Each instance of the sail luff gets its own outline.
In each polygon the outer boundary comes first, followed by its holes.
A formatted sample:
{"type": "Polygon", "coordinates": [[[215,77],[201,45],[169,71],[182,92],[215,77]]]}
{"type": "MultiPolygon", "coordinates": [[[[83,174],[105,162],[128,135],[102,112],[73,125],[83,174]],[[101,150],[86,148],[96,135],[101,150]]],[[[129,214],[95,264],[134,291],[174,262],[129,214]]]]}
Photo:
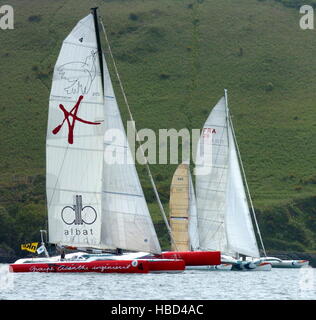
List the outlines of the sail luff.
{"type": "Polygon", "coordinates": [[[94,18],[94,22],[96,37],[97,44],[98,54],[99,61],[101,74],[102,88],[104,91],[104,84],[103,65],[103,54],[100,37],[99,28],[99,24],[97,12],[98,7],[94,7],[96,8],[91,8],[92,13],[94,18]]]}
{"type": "Polygon", "coordinates": [[[201,250],[217,250],[229,254],[225,226],[224,222],[225,218],[226,193],[228,160],[228,140],[225,101],[223,96],[218,102],[211,112],[203,127],[202,133],[199,140],[198,145],[195,162],[196,188],[196,197],[198,217],[199,242],[201,250]]]}

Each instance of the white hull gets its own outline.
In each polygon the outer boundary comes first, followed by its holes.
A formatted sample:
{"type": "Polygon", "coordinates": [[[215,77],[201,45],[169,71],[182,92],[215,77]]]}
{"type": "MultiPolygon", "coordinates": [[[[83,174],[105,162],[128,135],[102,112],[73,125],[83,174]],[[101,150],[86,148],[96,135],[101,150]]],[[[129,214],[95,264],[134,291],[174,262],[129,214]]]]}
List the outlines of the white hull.
{"type": "Polygon", "coordinates": [[[270,263],[266,262],[260,262],[254,263],[256,262],[243,261],[239,261],[238,263],[233,265],[232,270],[235,271],[271,271],[272,267],[272,266],[270,263]]]}
{"type": "Polygon", "coordinates": [[[62,261],[60,255],[56,256],[48,257],[30,258],[26,258],[17,260],[14,264],[31,263],[47,263],[62,262],[60,261],[67,262],[78,262],[83,261],[88,262],[100,260],[132,260],[143,259],[150,254],[145,252],[125,253],[121,255],[110,254],[89,254],[85,252],[78,252],[74,253],[66,254],[62,261]]]}
{"type": "Polygon", "coordinates": [[[272,264],[272,267],[275,268],[298,268],[307,267],[309,264],[309,262],[302,262],[293,260],[289,262],[285,261],[279,264],[272,264]]]}
{"type": "Polygon", "coordinates": [[[218,265],[213,265],[195,266],[186,266],[186,270],[193,270],[210,271],[230,271],[232,268],[232,264],[222,264],[218,265]]]}
{"type": "Polygon", "coordinates": [[[246,260],[238,260],[232,257],[224,255],[222,255],[222,262],[231,263],[232,265],[232,270],[235,271],[269,271],[273,268],[272,267],[271,263],[265,261],[264,262],[262,258],[255,258],[247,257],[246,260]]]}
{"type": "Polygon", "coordinates": [[[306,267],[309,265],[309,261],[307,260],[282,260],[278,258],[268,257],[264,258],[263,257],[262,261],[271,263],[273,269],[274,268],[299,268],[306,267]]]}

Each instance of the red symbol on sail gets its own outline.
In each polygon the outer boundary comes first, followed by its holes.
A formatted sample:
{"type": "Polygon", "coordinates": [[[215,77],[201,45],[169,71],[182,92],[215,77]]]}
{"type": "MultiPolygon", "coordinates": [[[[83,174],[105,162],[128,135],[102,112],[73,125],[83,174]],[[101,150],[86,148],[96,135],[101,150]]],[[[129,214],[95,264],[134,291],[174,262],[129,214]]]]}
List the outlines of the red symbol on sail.
{"type": "Polygon", "coordinates": [[[210,128],[204,128],[203,131],[203,137],[209,137],[210,134],[214,134],[218,133],[216,131],[216,129],[212,128],[214,129],[210,128]]]}
{"type": "Polygon", "coordinates": [[[73,144],[73,137],[75,122],[78,121],[86,124],[97,125],[102,124],[99,122],[92,122],[82,119],[77,116],[77,111],[78,113],[79,106],[83,98],[82,94],[78,100],[75,106],[68,112],[62,104],[59,105],[59,107],[63,112],[65,117],[62,123],[55,128],[52,132],[55,135],[59,132],[66,120],[67,122],[69,131],[68,136],[68,142],[69,144],[73,144]],[[69,117],[72,117],[72,122],[70,121],[69,117]]]}

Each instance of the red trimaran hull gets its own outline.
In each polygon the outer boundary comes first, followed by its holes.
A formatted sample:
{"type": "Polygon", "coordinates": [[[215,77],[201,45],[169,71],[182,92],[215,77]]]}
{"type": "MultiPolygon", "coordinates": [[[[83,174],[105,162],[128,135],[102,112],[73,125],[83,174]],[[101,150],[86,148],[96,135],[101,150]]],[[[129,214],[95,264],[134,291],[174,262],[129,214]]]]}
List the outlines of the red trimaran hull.
{"type": "Polygon", "coordinates": [[[164,252],[160,255],[151,258],[147,258],[130,260],[100,260],[84,262],[86,261],[66,261],[30,263],[15,263],[10,265],[10,271],[13,272],[87,272],[112,273],[140,273],[179,272],[184,271],[186,266],[201,265],[216,265],[220,264],[220,252],[208,252],[204,251],[196,252],[171,252],[164,252]]]}
{"type": "Polygon", "coordinates": [[[145,259],[141,260],[108,260],[84,262],[62,262],[50,263],[34,263],[12,264],[10,266],[10,271],[15,272],[87,272],[112,273],[139,273],[162,272],[170,272],[183,271],[185,268],[185,264],[183,260],[148,260],[145,259]]]}
{"type": "Polygon", "coordinates": [[[184,260],[186,266],[190,266],[211,265],[220,265],[221,263],[221,256],[220,251],[186,251],[180,252],[172,251],[168,251],[166,252],[162,252],[162,254],[158,256],[159,258],[166,259],[180,259],[184,260]]]}

